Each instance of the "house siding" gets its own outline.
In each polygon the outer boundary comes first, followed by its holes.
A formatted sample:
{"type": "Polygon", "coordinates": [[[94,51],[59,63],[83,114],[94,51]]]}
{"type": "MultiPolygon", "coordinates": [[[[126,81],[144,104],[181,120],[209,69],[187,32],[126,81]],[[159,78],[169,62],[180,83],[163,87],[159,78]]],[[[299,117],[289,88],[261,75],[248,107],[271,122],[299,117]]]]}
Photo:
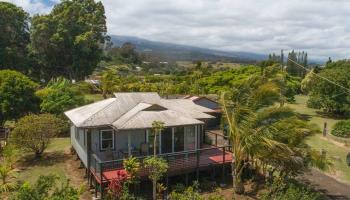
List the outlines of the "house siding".
{"type": "Polygon", "coordinates": [[[71,143],[79,157],[86,167],[87,165],[87,145],[87,140],[86,133],[84,129],[77,128],[75,125],[71,126],[71,143]]]}

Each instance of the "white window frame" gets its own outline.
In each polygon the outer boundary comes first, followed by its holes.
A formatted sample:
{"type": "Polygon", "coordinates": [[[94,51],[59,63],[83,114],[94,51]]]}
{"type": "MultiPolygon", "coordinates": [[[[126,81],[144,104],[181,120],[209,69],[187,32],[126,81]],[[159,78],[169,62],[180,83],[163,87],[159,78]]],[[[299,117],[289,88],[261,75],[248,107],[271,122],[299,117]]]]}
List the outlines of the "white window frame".
{"type": "Polygon", "coordinates": [[[100,151],[104,151],[108,149],[107,148],[103,148],[102,143],[104,140],[102,136],[103,132],[108,132],[106,131],[110,132],[111,130],[112,134],[112,150],[116,149],[115,148],[115,137],[114,130],[112,129],[103,129],[105,130],[100,130],[99,134],[100,146],[100,151]]]}

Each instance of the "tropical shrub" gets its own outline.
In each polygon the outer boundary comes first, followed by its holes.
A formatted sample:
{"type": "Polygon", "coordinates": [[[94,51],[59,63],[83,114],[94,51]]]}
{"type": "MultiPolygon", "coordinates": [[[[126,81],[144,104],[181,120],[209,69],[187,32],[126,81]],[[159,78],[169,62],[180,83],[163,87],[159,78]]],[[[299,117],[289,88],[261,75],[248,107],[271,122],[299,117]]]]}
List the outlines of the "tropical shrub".
{"type": "Polygon", "coordinates": [[[36,92],[37,96],[38,96],[42,99],[40,106],[41,111],[44,112],[53,114],[58,115],[62,115],[64,111],[71,109],[84,104],[84,99],[80,92],[73,87],[69,80],[61,78],[51,80],[45,88],[36,92]]]}
{"type": "Polygon", "coordinates": [[[332,135],[345,138],[350,138],[350,120],[343,120],[338,122],[333,126],[333,130],[331,132],[332,135]]]}
{"type": "Polygon", "coordinates": [[[156,157],[157,156],[151,156],[153,157],[149,157],[144,160],[144,167],[148,169],[149,171],[149,178],[152,182],[153,186],[153,199],[155,200],[156,198],[157,180],[158,182],[167,171],[168,167],[168,163],[164,159],[156,157]]]}
{"type": "Polygon", "coordinates": [[[35,184],[32,185],[26,181],[13,196],[12,200],[37,200],[42,199],[63,200],[67,199],[72,200],[78,200],[84,189],[83,185],[79,188],[75,188],[71,186],[69,180],[61,180],[58,176],[54,175],[49,175],[47,176],[39,176],[35,184]]]}
{"type": "Polygon", "coordinates": [[[59,134],[64,126],[65,122],[59,118],[53,115],[49,114],[41,114],[37,115],[33,114],[28,114],[30,115],[25,116],[18,121],[15,128],[11,133],[10,138],[10,142],[17,146],[19,148],[28,151],[32,151],[36,157],[40,157],[51,141],[51,139],[59,134]]]}
{"type": "MultiPolygon", "coordinates": [[[[8,163],[4,162],[0,164],[0,194],[5,193],[12,191],[17,188],[17,184],[14,180],[17,174],[15,171],[8,163]]],[[[1,198],[1,194],[0,196],[1,198]]]]}
{"type": "Polygon", "coordinates": [[[19,72],[10,70],[0,70],[0,127],[7,120],[15,120],[29,113],[38,111],[39,106],[39,99],[35,95],[35,91],[38,85],[32,81],[26,76],[19,72]]]}
{"type": "Polygon", "coordinates": [[[293,180],[283,181],[283,179],[281,178],[276,178],[272,183],[268,185],[268,191],[263,193],[260,198],[262,200],[297,200],[295,199],[302,200],[321,200],[325,199],[322,195],[318,193],[313,191],[308,187],[293,180]]]}

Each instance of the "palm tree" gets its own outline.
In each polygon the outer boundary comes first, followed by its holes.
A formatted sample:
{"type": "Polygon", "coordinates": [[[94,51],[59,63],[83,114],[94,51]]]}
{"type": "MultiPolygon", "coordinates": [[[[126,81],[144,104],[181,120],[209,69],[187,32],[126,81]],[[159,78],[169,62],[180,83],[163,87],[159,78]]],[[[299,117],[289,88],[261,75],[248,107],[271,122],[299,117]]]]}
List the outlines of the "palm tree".
{"type": "Polygon", "coordinates": [[[306,137],[314,132],[307,124],[297,117],[294,111],[277,103],[284,100],[281,90],[281,84],[265,75],[261,77],[252,77],[231,91],[231,93],[224,93],[220,96],[224,113],[229,129],[229,136],[232,147],[234,159],[232,162],[232,174],[234,193],[244,193],[244,187],[241,177],[244,169],[249,165],[255,165],[257,168],[258,162],[263,166],[268,164],[275,169],[288,175],[303,169],[305,165],[305,159],[302,158],[310,151],[303,141],[306,137]]]}
{"type": "Polygon", "coordinates": [[[156,157],[157,139],[157,135],[160,134],[161,134],[161,132],[164,128],[164,122],[160,121],[153,121],[152,124],[152,128],[154,136],[153,147],[154,153],[154,157],[156,157]]]}
{"type": "Polygon", "coordinates": [[[150,167],[150,179],[152,180],[153,190],[153,199],[155,200],[157,195],[157,181],[167,169],[167,165],[166,162],[161,159],[157,159],[156,155],[157,141],[157,135],[160,134],[161,134],[161,132],[164,128],[164,122],[160,121],[153,121],[152,124],[152,128],[154,136],[153,145],[153,159],[146,159],[146,166],[150,167]]]}

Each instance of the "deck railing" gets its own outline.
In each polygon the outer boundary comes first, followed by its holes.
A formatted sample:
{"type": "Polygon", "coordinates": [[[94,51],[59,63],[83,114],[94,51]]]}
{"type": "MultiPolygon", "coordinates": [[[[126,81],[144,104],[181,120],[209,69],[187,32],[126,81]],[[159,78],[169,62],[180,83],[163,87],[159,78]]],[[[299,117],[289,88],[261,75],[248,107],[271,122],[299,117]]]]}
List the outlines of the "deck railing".
{"type": "Polygon", "coordinates": [[[223,133],[219,133],[216,131],[205,131],[205,135],[204,142],[205,144],[212,145],[217,147],[218,146],[224,146],[229,145],[228,136],[223,135],[223,133]]]}
{"type": "MultiPolygon", "coordinates": [[[[168,174],[182,172],[189,170],[197,169],[208,166],[212,165],[223,164],[229,161],[228,155],[230,157],[231,147],[229,146],[219,146],[217,147],[212,147],[199,149],[195,150],[191,150],[180,152],[168,153],[162,154],[158,154],[157,157],[161,157],[167,161],[169,167],[168,174]]],[[[90,163],[91,170],[99,180],[106,181],[103,175],[104,172],[121,169],[123,169],[123,159],[112,160],[108,161],[103,161],[95,154],[93,154],[90,163]]],[[[135,157],[141,162],[141,169],[139,172],[139,176],[147,176],[148,170],[144,166],[143,162],[146,157],[153,156],[151,155],[147,156],[143,156],[135,157]]]]}

